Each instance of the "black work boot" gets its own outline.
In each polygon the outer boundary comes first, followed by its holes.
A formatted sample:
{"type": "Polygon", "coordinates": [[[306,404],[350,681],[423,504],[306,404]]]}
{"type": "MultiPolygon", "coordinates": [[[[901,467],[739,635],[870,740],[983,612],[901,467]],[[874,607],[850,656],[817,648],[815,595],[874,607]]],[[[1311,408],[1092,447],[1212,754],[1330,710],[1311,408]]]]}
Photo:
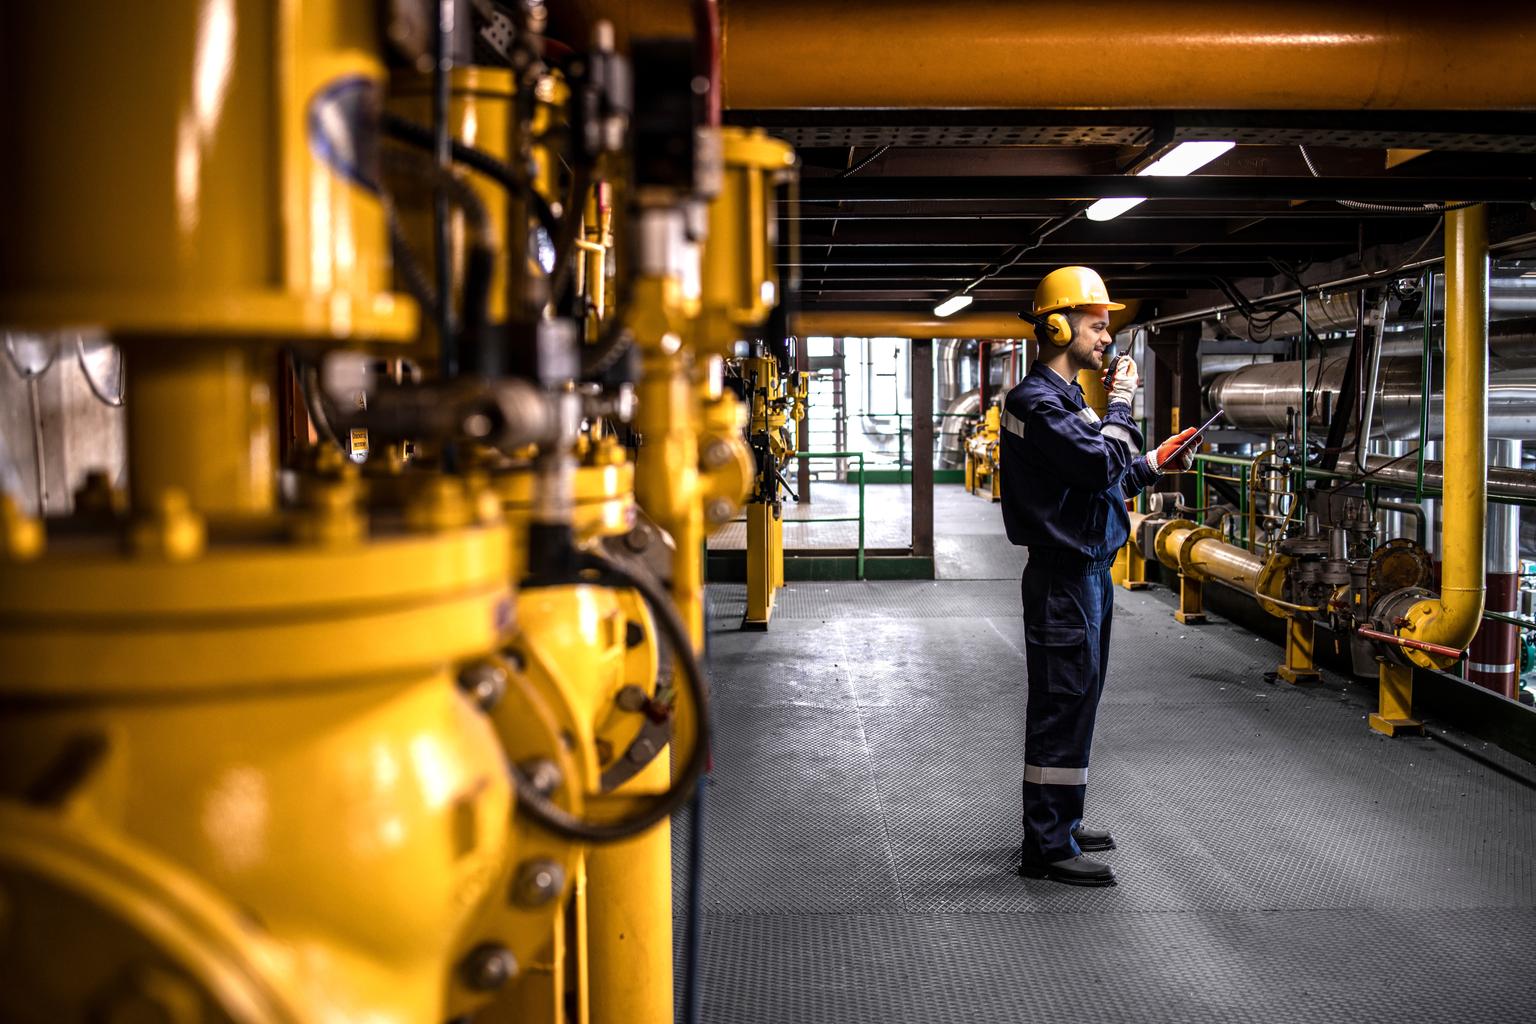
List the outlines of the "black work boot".
{"type": "Polygon", "coordinates": [[[1115,850],[1117,846],[1113,837],[1108,830],[1093,829],[1079,826],[1072,834],[1082,852],[1095,852],[1115,850]]]}
{"type": "Polygon", "coordinates": [[[1116,885],[1116,880],[1110,865],[1079,855],[1068,859],[1045,863],[1026,860],[1021,863],[1019,875],[1029,878],[1044,878],[1072,885],[1101,887],[1116,885]]]}

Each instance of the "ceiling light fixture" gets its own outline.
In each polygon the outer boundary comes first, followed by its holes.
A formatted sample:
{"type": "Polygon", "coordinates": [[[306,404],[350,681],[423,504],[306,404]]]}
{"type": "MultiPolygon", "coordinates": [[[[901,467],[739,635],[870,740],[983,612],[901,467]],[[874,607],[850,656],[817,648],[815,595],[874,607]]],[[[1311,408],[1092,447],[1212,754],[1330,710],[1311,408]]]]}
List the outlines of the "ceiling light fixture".
{"type": "MultiPolygon", "coordinates": [[[[1138,171],[1136,176],[1186,176],[1208,164],[1234,147],[1235,143],[1230,141],[1183,142],[1162,157],[1138,171]]],[[[1144,197],[1118,197],[1098,200],[1085,211],[1089,220],[1108,221],[1144,202],[1144,197]]]]}
{"type": "Polygon", "coordinates": [[[937,317],[946,317],[953,313],[970,305],[975,298],[965,290],[950,295],[935,306],[932,314],[937,317]]]}

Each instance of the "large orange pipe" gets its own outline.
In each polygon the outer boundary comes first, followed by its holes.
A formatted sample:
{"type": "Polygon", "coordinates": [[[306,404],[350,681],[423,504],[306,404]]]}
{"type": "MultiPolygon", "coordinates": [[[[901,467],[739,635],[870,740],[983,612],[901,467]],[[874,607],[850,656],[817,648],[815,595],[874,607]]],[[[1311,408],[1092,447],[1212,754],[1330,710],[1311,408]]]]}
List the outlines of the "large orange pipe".
{"type": "MultiPolygon", "coordinates": [[[[980,0],[937,6],[926,0],[723,0],[720,11],[724,105],[734,109],[872,108],[1371,110],[1526,110],[1536,107],[1536,76],[1522,73],[1536,48],[1536,5],[1498,0],[1469,0],[1460,4],[1407,0],[1349,5],[1311,0],[1242,5],[1216,0],[1115,0],[1077,7],[1038,0],[980,0]]],[[[553,22],[558,35],[579,43],[599,17],[614,21],[621,37],[692,34],[690,0],[577,0],[553,22]]]]}
{"type": "Polygon", "coordinates": [[[824,0],[725,0],[722,13],[725,106],[732,108],[1014,108],[1483,110],[1520,109],[1536,105],[1536,77],[1511,71],[1526,68],[1536,47],[1536,5],[1484,0],[1451,5],[1423,0],[1348,5],[1307,0],[1243,5],[1207,0],[1115,0],[1077,7],[1034,0],[981,0],[938,6],[924,0],[828,3],[824,0]]]}

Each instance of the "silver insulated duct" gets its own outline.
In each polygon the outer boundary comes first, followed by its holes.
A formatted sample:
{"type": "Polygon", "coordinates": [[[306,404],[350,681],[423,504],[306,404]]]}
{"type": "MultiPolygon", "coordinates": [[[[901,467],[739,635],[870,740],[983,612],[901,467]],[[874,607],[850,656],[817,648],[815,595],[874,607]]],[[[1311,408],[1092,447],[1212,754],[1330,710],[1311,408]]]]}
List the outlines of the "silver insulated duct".
{"type": "MultiPolygon", "coordinates": [[[[1489,437],[1527,440],[1536,439],[1536,319],[1498,322],[1490,327],[1490,371],[1488,398],[1488,433],[1489,437]]],[[[1223,410],[1230,425],[1260,433],[1286,431],[1303,408],[1301,364],[1294,361],[1253,366],[1217,376],[1207,390],[1207,404],[1223,410]]],[[[1418,439],[1422,382],[1422,356],[1382,356],[1371,438],[1395,441],[1418,439]]],[[[1306,377],[1308,430],[1325,430],[1337,404],[1348,357],[1344,355],[1308,360],[1306,377]]],[[[1432,437],[1443,434],[1442,395],[1434,394],[1431,403],[1430,432],[1432,437]]],[[[1430,379],[1439,379],[1438,358],[1430,379]]],[[[1395,349],[1389,340],[1386,351],[1395,349]]]]}

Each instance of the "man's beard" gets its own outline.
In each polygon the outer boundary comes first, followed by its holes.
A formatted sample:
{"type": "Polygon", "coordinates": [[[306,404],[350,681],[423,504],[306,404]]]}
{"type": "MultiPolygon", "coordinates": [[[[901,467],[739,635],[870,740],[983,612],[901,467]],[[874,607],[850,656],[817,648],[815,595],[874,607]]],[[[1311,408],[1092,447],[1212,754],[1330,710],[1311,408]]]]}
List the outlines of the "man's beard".
{"type": "Polygon", "coordinates": [[[1069,362],[1075,370],[1086,370],[1091,371],[1101,369],[1101,360],[1096,356],[1093,346],[1088,346],[1084,349],[1080,349],[1075,343],[1069,351],[1069,362]]]}

